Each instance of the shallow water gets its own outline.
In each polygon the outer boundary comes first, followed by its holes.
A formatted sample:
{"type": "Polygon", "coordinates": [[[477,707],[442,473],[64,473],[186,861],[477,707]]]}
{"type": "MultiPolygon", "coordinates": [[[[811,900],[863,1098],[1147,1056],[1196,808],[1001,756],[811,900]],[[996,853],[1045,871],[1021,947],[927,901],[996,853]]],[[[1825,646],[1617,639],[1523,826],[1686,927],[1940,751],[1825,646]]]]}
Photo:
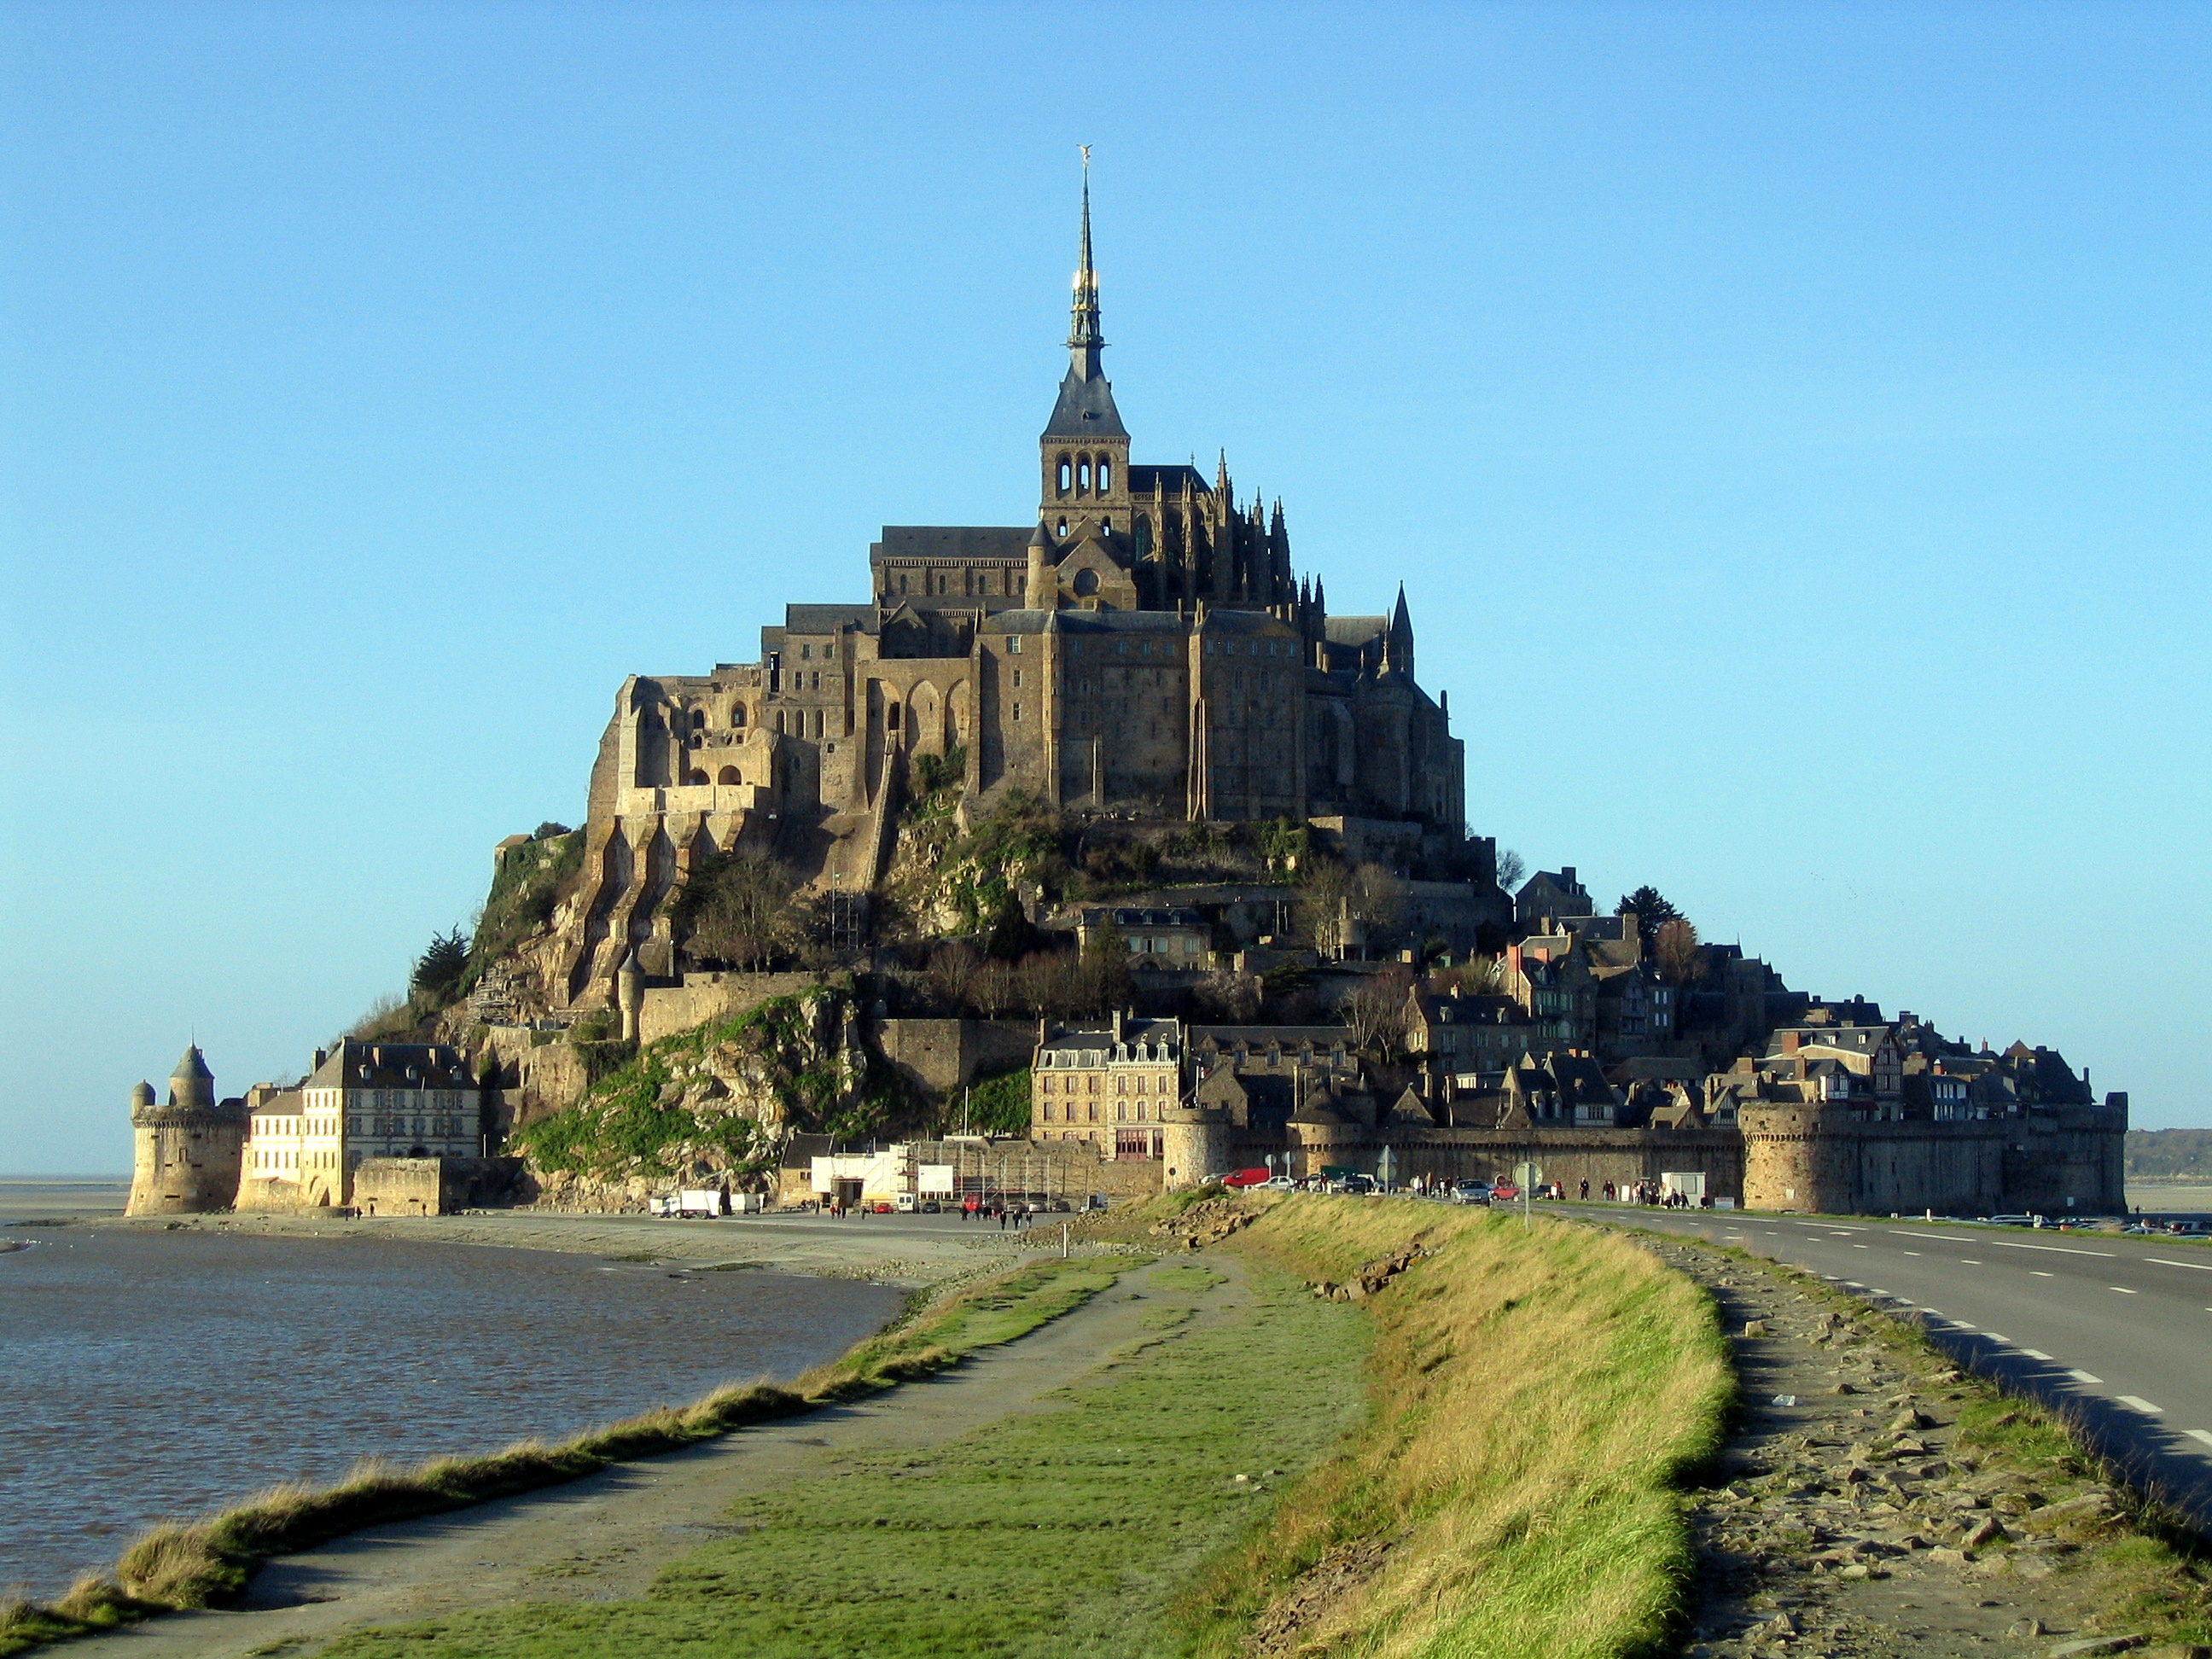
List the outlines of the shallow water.
{"type": "Polygon", "coordinates": [[[902,1293],[886,1285],[752,1272],[663,1268],[564,1254],[361,1238],[309,1239],[125,1231],[93,1221],[56,1228],[0,1227],[0,1243],[31,1243],[0,1259],[0,1583],[51,1595],[82,1570],[106,1565],[136,1531],[154,1521],[209,1510],[282,1480],[331,1480],[366,1455],[403,1460],[485,1450],[527,1435],[553,1437],[659,1404],[688,1401],[728,1380],[789,1376],[843,1350],[894,1314],[902,1293]]]}

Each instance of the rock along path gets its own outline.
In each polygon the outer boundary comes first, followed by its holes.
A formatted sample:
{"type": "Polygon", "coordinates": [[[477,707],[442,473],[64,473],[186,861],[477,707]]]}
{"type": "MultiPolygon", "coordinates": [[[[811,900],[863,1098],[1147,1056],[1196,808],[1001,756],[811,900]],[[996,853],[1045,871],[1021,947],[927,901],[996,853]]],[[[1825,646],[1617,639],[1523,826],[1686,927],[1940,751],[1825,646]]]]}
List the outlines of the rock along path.
{"type": "MultiPolygon", "coordinates": [[[[420,1521],[372,1528],[264,1566],[240,1608],[173,1615],[69,1645],[86,1659],[210,1659],[315,1647],[361,1629],[505,1603],[609,1601],[642,1595],[661,1568],[704,1540],[732,1529],[727,1516],[738,1499],[814,1478],[854,1455],[935,1445],[1020,1413],[1067,1408],[1041,1398],[1076,1382],[1144,1340],[1150,1267],[1133,1271],[1079,1309],[1006,1346],[978,1352],[952,1371],[867,1400],[758,1427],[661,1458],[626,1464],[564,1486],[420,1521]]],[[[1226,1279],[1197,1297],[1201,1322],[1235,1318],[1250,1300],[1245,1277],[1235,1260],[1208,1256],[1208,1265],[1226,1279]]]]}
{"type": "Polygon", "coordinates": [[[1709,1290],[1735,1340],[1744,1409],[1712,1486],[1692,1492],[1688,1514],[1698,1556],[1698,1589],[1684,1649],[1686,1659],[1954,1659],[1991,1654],[2088,1656],[2136,1647],[2124,1626],[2104,1628],[2068,1571],[2081,1553],[2065,1536],[2113,1510],[2117,1494],[2093,1481],[2065,1481],[2067,1492],[2037,1492],[2029,1480],[1954,1446],[1960,1374],[1883,1343],[1764,1268],[1650,1234],[1639,1242],[1709,1290]]]}

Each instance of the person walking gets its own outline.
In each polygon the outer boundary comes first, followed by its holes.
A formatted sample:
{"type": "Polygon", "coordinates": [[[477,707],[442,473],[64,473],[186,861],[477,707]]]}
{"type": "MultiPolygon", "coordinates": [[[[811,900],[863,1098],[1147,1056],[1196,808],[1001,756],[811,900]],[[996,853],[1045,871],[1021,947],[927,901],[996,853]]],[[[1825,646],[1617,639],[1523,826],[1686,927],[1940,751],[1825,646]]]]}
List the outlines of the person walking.
{"type": "Polygon", "coordinates": [[[1589,1183],[1586,1177],[1582,1179],[1579,1183],[1579,1197],[1582,1201],[1587,1202],[1589,1193],[1589,1183]]]}

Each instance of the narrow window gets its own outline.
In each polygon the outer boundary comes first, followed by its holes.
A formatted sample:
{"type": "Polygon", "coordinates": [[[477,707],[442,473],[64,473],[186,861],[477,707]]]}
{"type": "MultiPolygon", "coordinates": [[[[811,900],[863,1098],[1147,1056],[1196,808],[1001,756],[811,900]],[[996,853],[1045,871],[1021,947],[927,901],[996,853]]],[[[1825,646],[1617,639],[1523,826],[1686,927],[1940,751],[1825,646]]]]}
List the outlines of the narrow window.
{"type": "Polygon", "coordinates": [[[801,650],[801,656],[803,661],[811,659],[813,653],[813,647],[811,644],[802,644],[801,650]]]}
{"type": "Polygon", "coordinates": [[[1057,464],[1057,493],[1063,495],[1067,493],[1071,482],[1071,465],[1067,457],[1062,456],[1057,464]]]}
{"type": "Polygon", "coordinates": [[[887,729],[891,732],[898,732],[901,728],[901,705],[894,701],[887,706],[886,720],[887,729]]]}
{"type": "Polygon", "coordinates": [[[1091,465],[1087,457],[1079,460],[1077,466],[1077,486],[1079,494],[1087,491],[1091,486],[1091,465]]]}
{"type": "Polygon", "coordinates": [[[1022,636],[1016,635],[1010,636],[1008,643],[1008,651],[1010,654],[1022,654],[1023,647],[1022,636]]]}

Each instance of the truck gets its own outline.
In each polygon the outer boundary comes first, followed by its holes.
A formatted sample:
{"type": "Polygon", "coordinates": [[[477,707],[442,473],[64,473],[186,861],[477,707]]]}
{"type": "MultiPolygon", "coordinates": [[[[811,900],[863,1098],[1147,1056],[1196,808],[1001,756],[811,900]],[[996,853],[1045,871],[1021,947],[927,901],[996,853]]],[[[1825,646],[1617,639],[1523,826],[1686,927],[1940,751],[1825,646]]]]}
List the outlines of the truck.
{"type": "Polygon", "coordinates": [[[694,1218],[713,1218],[727,1212],[730,1205],[727,1196],[718,1189],[684,1189],[676,1194],[659,1195],[650,1201],[650,1211],[654,1216],[694,1218]]]}

